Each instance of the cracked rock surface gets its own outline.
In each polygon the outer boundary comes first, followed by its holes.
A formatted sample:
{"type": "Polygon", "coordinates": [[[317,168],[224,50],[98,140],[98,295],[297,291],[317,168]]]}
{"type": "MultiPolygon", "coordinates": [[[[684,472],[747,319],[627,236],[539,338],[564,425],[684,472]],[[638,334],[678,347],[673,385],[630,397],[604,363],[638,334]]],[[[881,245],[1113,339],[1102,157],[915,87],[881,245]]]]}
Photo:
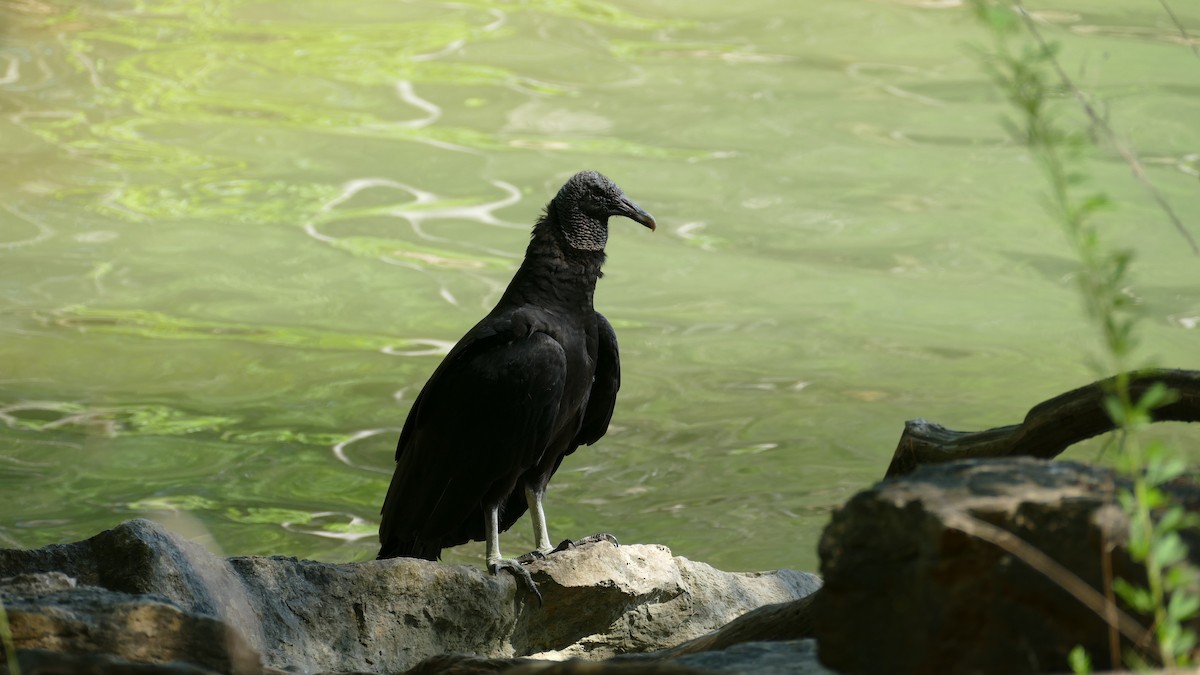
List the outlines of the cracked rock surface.
{"type": "Polygon", "coordinates": [[[493,576],[478,568],[407,559],[335,564],[280,557],[219,557],[150,521],[137,519],[79,542],[30,550],[0,550],[0,589],[18,649],[101,655],[135,663],[174,663],[217,672],[254,673],[275,669],[308,672],[396,673],[436,654],[459,653],[488,657],[541,656],[598,659],[618,654],[661,650],[711,631],[755,607],[804,597],[821,585],[817,576],[792,570],[756,573],[729,573],[673,555],[664,546],[593,544],[558,553],[528,566],[546,599],[541,607],[507,575],[493,576]]]}

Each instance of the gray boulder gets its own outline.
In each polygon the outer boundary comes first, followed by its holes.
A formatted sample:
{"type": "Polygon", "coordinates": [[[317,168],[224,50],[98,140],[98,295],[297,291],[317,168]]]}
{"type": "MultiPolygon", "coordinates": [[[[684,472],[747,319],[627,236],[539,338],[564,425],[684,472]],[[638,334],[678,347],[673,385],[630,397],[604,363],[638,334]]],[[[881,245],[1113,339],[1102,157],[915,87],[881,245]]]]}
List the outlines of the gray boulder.
{"type": "MultiPolygon", "coordinates": [[[[1123,511],[1114,503],[1114,492],[1123,482],[1108,469],[1066,462],[1012,459],[963,461],[924,467],[902,478],[885,481],[857,495],[835,513],[819,544],[825,585],[818,594],[814,623],[823,664],[845,673],[877,673],[885,663],[888,673],[1015,673],[1070,672],[1067,655],[1076,644],[1085,647],[1098,668],[1120,667],[1109,662],[1109,631],[1096,612],[1081,601],[1085,591],[1064,591],[1074,577],[1102,598],[1105,578],[1122,577],[1139,584],[1145,576],[1123,548],[1128,527],[1123,511]]],[[[1176,485],[1174,492],[1194,509],[1194,489],[1176,485]]],[[[1193,557],[1200,549],[1191,541],[1193,557]]]]}
{"type": "Polygon", "coordinates": [[[396,673],[430,656],[452,652],[499,658],[532,655],[601,658],[616,654],[660,650],[703,634],[756,607],[803,597],[821,585],[816,576],[800,572],[729,573],[673,555],[662,546],[594,544],[556,554],[529,566],[546,600],[541,607],[506,575],[493,576],[478,568],[407,559],[335,564],[276,557],[220,558],[148,521],[135,519],[85,541],[33,550],[0,550],[0,594],[8,610],[18,648],[75,654],[103,654],[134,663],[180,662],[219,672],[256,673],[264,667],[312,672],[396,673]]]}
{"type": "Polygon", "coordinates": [[[821,581],[814,575],[789,570],[749,573],[730,573],[680,557],[672,557],[668,548],[655,545],[614,546],[597,544],[602,553],[581,549],[567,551],[530,566],[546,601],[540,612],[532,612],[516,640],[529,653],[548,658],[579,657],[598,659],[620,654],[661,650],[713,631],[748,611],[766,605],[806,596],[818,588],[821,581]]]}

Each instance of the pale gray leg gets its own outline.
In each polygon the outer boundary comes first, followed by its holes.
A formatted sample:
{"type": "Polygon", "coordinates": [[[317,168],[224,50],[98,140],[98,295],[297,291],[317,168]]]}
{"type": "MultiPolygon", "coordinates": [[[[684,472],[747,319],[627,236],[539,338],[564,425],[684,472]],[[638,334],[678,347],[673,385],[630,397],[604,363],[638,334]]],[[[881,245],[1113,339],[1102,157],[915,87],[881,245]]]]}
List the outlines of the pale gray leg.
{"type": "Polygon", "coordinates": [[[525,494],[534,529],[535,549],[517,559],[520,563],[527,563],[543,558],[547,555],[585,544],[606,541],[616,546],[620,545],[613,535],[606,533],[594,534],[575,541],[568,539],[555,546],[551,544],[545,517],[543,505],[544,491],[538,491],[526,485],[525,494]]]}
{"type": "Polygon", "coordinates": [[[486,551],[486,558],[489,569],[502,558],[499,545],[498,512],[498,507],[494,507],[485,511],[486,551]]]}
{"type": "Polygon", "coordinates": [[[525,494],[534,529],[534,536],[535,550],[544,555],[550,553],[555,547],[551,544],[544,512],[543,503],[544,492],[535,490],[527,486],[525,490],[525,494]]]}
{"type": "Polygon", "coordinates": [[[500,569],[505,569],[516,577],[519,583],[523,583],[525,587],[537,597],[538,602],[542,605],[542,597],[529,572],[516,560],[503,558],[500,554],[498,520],[498,505],[485,511],[486,549],[486,560],[489,571],[493,574],[497,574],[500,569]]]}

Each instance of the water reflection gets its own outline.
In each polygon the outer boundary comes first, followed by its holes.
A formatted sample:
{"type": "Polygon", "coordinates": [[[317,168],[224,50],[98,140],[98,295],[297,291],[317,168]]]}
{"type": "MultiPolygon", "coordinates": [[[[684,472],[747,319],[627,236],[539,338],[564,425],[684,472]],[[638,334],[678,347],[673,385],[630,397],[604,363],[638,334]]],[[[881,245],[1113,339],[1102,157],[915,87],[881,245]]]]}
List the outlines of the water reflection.
{"type": "MultiPolygon", "coordinates": [[[[440,358],[502,291],[526,244],[528,228],[564,177],[584,167],[606,171],[663,220],[659,235],[614,228],[596,304],[618,328],[626,377],[613,426],[605,440],[570,457],[551,491],[554,532],[577,535],[609,528],[624,541],[666,542],[678,553],[729,568],[815,567],[814,545],[831,507],[880,476],[905,417],[926,416],[961,428],[1009,423],[1031,403],[1091,379],[1081,352],[1089,339],[1069,277],[1073,264],[1036,202],[1040,183],[1024,152],[997,124],[1004,108],[962,45],[979,39],[959,2],[925,1],[726,5],[708,0],[686,4],[457,2],[65,4],[27,0],[0,4],[6,39],[0,50],[0,354],[7,377],[0,385],[0,487],[22,497],[21,512],[0,517],[0,541],[29,546],[80,538],[132,516],[187,517],[230,554],[289,554],[333,560],[370,559],[375,523],[406,408],[440,358]]],[[[1183,213],[1198,212],[1194,69],[1152,7],[1141,15],[1106,0],[1081,15],[1038,15],[1072,58],[1105,66],[1088,69],[1087,86],[1112,100],[1113,121],[1137,124],[1148,166],[1183,213]]],[[[1168,365],[1195,367],[1192,267],[1166,229],[1138,229],[1149,320],[1145,341],[1168,365]]],[[[1124,186],[1124,165],[1102,161],[1093,166],[1097,184],[1124,186]]],[[[1148,210],[1132,199],[1120,222],[1153,222],[1148,210]]],[[[505,537],[511,551],[532,543],[523,522],[505,537]]],[[[450,561],[478,561],[481,546],[450,551],[450,561]]]]}

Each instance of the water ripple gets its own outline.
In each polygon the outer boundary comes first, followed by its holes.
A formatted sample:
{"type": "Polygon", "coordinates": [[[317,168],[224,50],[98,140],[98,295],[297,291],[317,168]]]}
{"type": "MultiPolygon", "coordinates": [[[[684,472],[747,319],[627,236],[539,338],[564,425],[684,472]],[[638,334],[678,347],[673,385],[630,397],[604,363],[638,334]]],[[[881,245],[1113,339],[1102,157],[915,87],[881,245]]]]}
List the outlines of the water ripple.
{"type": "Polygon", "coordinates": [[[349,351],[372,350],[395,356],[414,356],[447,354],[452,343],[432,338],[401,338],[385,335],[358,334],[312,329],[295,326],[275,326],[198,320],[141,310],[100,309],[81,306],[72,306],[37,316],[44,322],[53,325],[88,332],[134,335],[150,339],[187,340],[205,339],[239,341],[302,349],[349,351]]]}
{"type": "Polygon", "coordinates": [[[426,117],[400,123],[400,126],[411,128],[421,128],[430,125],[442,116],[441,108],[416,94],[410,81],[402,80],[396,83],[395,88],[398,95],[404,102],[428,113],[426,117]]]}
{"type": "Polygon", "coordinates": [[[19,212],[12,207],[7,205],[2,207],[17,219],[33,226],[37,229],[37,233],[27,238],[0,242],[0,249],[11,249],[38,244],[52,237],[56,233],[51,227],[41,222],[19,212]]]}
{"type": "MultiPolygon", "coordinates": [[[[504,181],[494,180],[489,183],[504,192],[504,196],[484,203],[464,204],[411,185],[387,178],[370,177],[351,180],[343,184],[337,194],[318,207],[317,217],[304,223],[303,228],[310,237],[327,244],[362,256],[374,258],[386,263],[425,272],[429,268],[445,268],[465,270],[486,268],[509,269],[515,257],[513,253],[476,245],[468,245],[480,253],[475,255],[463,254],[464,241],[433,235],[424,228],[429,221],[469,221],[496,227],[525,230],[529,227],[497,218],[496,212],[520,201],[522,193],[514,186],[504,181]],[[440,245],[433,247],[390,237],[346,236],[340,237],[328,231],[338,223],[380,216],[404,220],[418,239],[440,245]],[[396,190],[409,197],[398,204],[370,205],[354,205],[355,197],[371,189],[396,190]]],[[[457,297],[440,281],[439,297],[453,305],[458,305],[457,297]]]]}
{"type": "Polygon", "coordinates": [[[321,206],[319,210],[324,213],[332,213],[336,207],[350,200],[359,193],[369,188],[386,187],[408,192],[414,200],[403,205],[386,209],[382,213],[400,217],[412,223],[421,223],[428,220],[449,219],[466,219],[485,224],[526,230],[527,226],[499,219],[495,215],[495,211],[518,203],[521,198],[521,191],[509,183],[497,180],[489,181],[491,185],[505,192],[506,196],[496,200],[477,205],[467,206],[456,205],[437,208],[422,208],[447,200],[434,193],[394,180],[383,178],[362,178],[346,182],[338,195],[321,206]]]}
{"type": "Polygon", "coordinates": [[[936,106],[946,105],[945,101],[916,93],[887,82],[883,78],[870,74],[874,72],[883,72],[892,71],[914,76],[919,75],[929,79],[929,73],[921,69],[906,65],[882,63],[855,63],[847,66],[847,74],[853,78],[871,83],[878,86],[885,92],[898,97],[913,100],[927,105],[936,106]]]}
{"type": "Polygon", "coordinates": [[[426,349],[399,349],[389,345],[379,350],[385,354],[395,356],[404,356],[408,357],[417,356],[443,356],[449,353],[455,343],[450,341],[423,338],[406,340],[406,344],[426,344],[430,347],[426,349]]]}
{"type": "Polygon", "coordinates": [[[298,523],[291,521],[285,521],[280,524],[282,528],[289,532],[301,534],[305,534],[352,542],[377,536],[377,524],[351,513],[335,511],[322,511],[311,514],[312,520],[307,523],[298,523]],[[335,516],[349,518],[349,523],[334,522],[320,529],[305,528],[300,525],[319,524],[321,519],[329,519],[335,516]]]}
{"type": "Polygon", "coordinates": [[[433,60],[450,54],[456,52],[466,44],[466,40],[462,39],[455,39],[441,49],[433,52],[418,54],[411,56],[410,60],[418,62],[433,60]]]}
{"type": "Polygon", "coordinates": [[[1200,177],[1200,153],[1190,153],[1183,156],[1177,164],[1177,167],[1180,171],[1189,175],[1200,177]]]}
{"type": "Polygon", "coordinates": [[[78,403],[62,401],[24,401],[0,406],[0,420],[7,428],[41,432],[58,430],[68,426],[89,429],[97,429],[105,436],[114,437],[120,435],[180,435],[217,430],[237,422],[237,418],[218,416],[195,416],[164,405],[129,405],[106,407],[91,407],[78,403]]]}
{"type": "Polygon", "coordinates": [[[353,468],[370,472],[390,475],[394,471],[390,468],[382,468],[359,464],[352,461],[346,453],[347,446],[360,440],[373,437],[385,433],[398,433],[400,428],[380,428],[359,431],[354,433],[348,438],[338,443],[332,447],[333,455],[342,463],[353,468]]]}
{"type": "Polygon", "coordinates": [[[3,76],[0,76],[0,85],[5,85],[17,82],[20,78],[19,69],[19,60],[13,56],[5,54],[4,57],[8,59],[8,63],[3,76]]]}

